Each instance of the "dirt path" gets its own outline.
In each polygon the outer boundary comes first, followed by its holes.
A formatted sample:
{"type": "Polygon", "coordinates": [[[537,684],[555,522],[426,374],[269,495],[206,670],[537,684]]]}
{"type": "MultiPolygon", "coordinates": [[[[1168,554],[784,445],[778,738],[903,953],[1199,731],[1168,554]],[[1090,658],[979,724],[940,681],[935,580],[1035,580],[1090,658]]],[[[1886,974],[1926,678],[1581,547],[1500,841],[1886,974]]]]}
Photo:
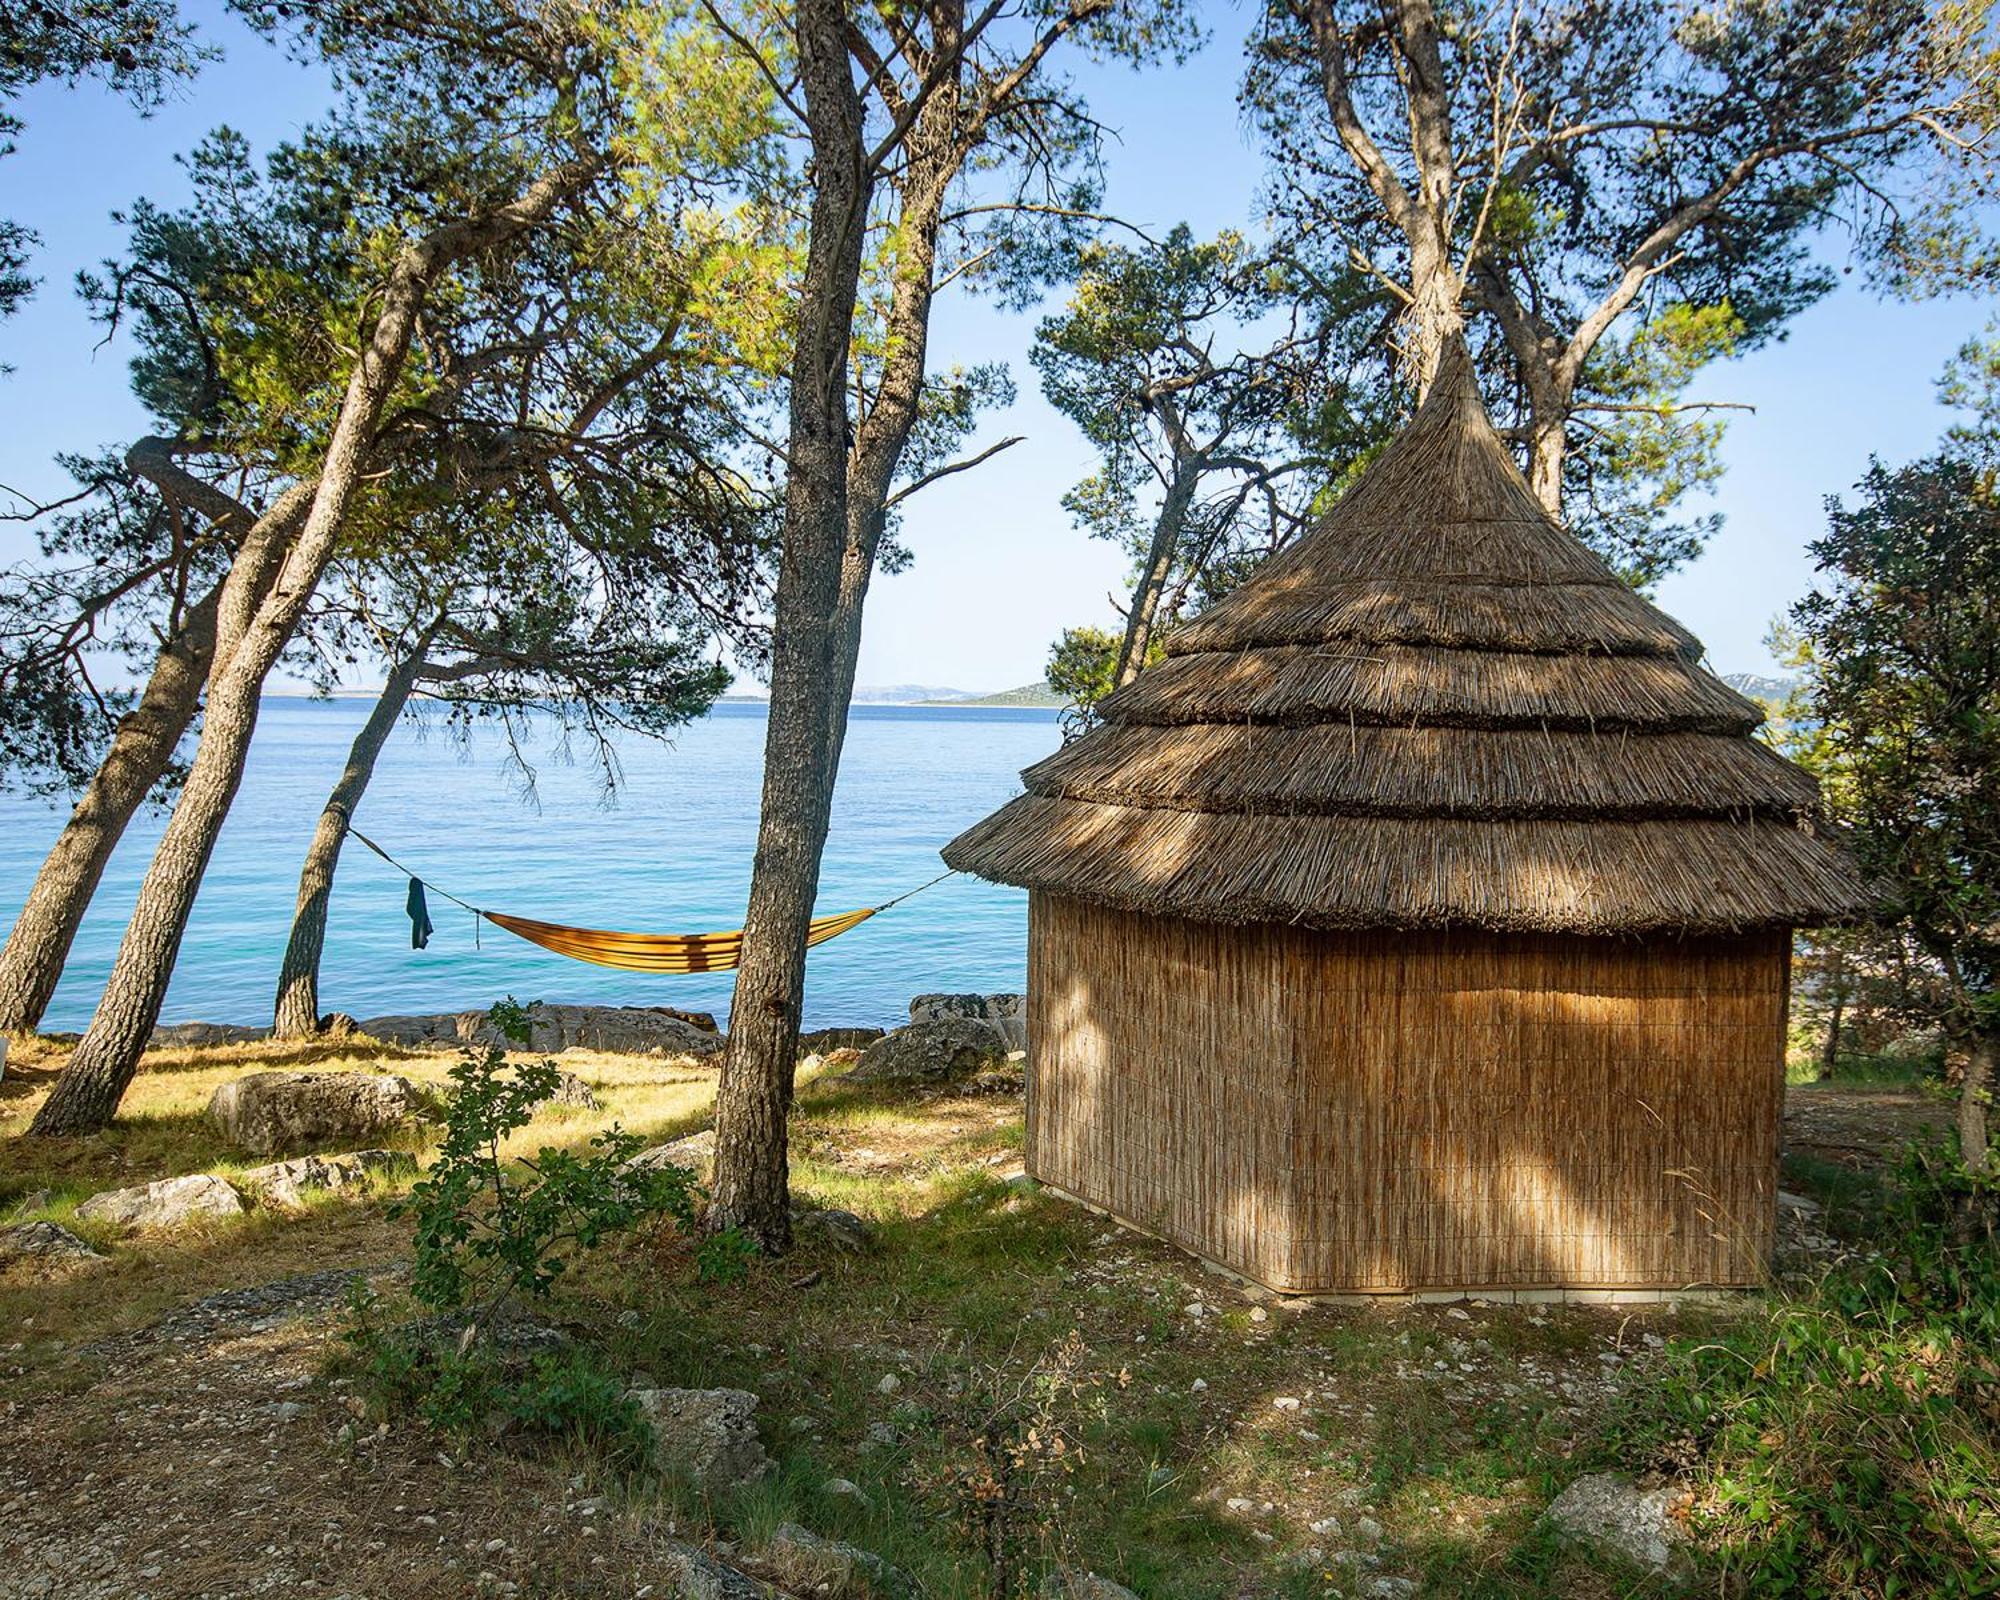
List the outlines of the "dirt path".
{"type": "Polygon", "coordinates": [[[682,1558],[669,1526],[619,1511],[555,1470],[496,1451],[458,1462],[423,1431],[358,1426],[342,1386],[318,1378],[354,1272],[333,1269],[202,1298],[149,1328],[79,1349],[52,1389],[8,1404],[0,1418],[0,1454],[7,1476],[0,1505],[0,1595],[45,1600],[174,1600],[180,1597],[583,1596],[673,1594],[682,1558]]]}

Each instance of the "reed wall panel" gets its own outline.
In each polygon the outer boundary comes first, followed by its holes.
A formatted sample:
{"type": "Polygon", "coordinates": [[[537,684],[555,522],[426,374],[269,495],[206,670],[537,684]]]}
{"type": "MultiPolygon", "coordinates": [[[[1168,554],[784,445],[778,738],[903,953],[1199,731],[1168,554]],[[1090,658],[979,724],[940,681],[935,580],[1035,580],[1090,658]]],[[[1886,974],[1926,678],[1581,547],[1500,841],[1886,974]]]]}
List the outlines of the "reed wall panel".
{"type": "Polygon", "coordinates": [[[1762,1276],[1774,1229],[1789,938],[1784,932],[1648,940],[1474,933],[1323,932],[1276,925],[1227,926],[1145,916],[1042,892],[1030,896],[1028,1165],[1032,1174],[1259,1282],[1290,1292],[1382,1292],[1477,1287],[1665,1288],[1756,1283],[1762,1276]]]}

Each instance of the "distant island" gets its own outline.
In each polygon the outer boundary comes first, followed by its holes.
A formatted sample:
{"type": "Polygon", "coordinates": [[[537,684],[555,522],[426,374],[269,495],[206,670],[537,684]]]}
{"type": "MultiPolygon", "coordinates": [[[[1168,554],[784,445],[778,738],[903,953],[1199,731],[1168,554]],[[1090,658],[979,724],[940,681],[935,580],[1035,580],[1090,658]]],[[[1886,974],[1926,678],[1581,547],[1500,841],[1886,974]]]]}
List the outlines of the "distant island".
{"type": "Polygon", "coordinates": [[[912,702],[919,705],[953,705],[969,707],[1020,707],[1050,709],[1062,707],[1066,702],[1049,688],[1045,681],[1012,689],[982,695],[941,697],[912,702]]]}
{"type": "MultiPolygon", "coordinates": [[[[1067,703],[1043,682],[1002,691],[982,694],[953,688],[912,684],[856,687],[850,702],[857,705],[873,705],[1044,708],[1058,708],[1067,703]]],[[[723,702],[761,704],[768,700],[768,692],[737,691],[722,696],[723,702]]]]}

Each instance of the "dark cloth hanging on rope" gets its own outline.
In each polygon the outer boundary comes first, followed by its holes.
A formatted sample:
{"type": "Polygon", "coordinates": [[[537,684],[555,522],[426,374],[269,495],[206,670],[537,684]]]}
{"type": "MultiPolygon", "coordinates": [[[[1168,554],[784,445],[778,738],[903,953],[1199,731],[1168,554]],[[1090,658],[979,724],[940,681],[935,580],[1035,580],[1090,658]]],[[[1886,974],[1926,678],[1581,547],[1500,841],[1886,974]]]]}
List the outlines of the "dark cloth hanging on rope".
{"type": "Polygon", "coordinates": [[[410,879],[406,903],[406,911],[411,921],[411,933],[412,947],[420,950],[425,948],[434,929],[427,909],[424,882],[413,875],[410,879]]]}

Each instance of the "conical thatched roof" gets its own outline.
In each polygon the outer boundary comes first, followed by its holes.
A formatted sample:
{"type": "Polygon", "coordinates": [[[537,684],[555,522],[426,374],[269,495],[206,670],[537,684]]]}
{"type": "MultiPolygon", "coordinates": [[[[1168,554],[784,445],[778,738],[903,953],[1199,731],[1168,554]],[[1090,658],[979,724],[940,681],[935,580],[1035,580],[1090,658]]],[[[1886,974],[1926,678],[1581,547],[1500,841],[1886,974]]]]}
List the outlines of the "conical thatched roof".
{"type": "Polygon", "coordinates": [[[1316,528],[1170,640],[1167,659],[1101,704],[1102,725],[1024,773],[1026,793],[946,846],[947,864],[988,878],[1134,910],[1208,921],[1598,933],[1813,925],[1867,914],[1869,884],[1838,843],[1816,828],[1816,782],[1751,738],[1762,712],[1698,666],[1699,642],[1629,588],[1540,508],[1484,413],[1461,351],[1454,351],[1418,416],[1316,528]]]}

